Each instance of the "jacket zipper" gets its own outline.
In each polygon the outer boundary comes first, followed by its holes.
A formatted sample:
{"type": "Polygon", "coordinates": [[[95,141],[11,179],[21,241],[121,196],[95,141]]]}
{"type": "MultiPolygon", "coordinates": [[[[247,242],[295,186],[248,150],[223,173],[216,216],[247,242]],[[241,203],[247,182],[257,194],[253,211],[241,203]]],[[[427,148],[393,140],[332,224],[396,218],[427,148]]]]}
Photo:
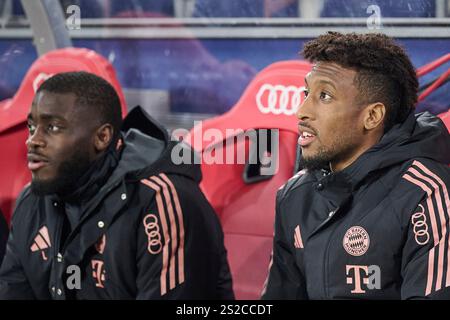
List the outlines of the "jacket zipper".
{"type": "MultiPolygon", "coordinates": [[[[63,224],[62,226],[63,219],[58,213],[56,216],[55,228],[56,227],[54,242],[54,251],[52,259],[53,288],[56,288],[62,290],[64,289],[59,287],[61,287],[61,282],[63,281],[62,276],[61,278],[59,274],[60,268],[59,263],[55,258],[59,253],[63,253],[65,248],[61,248],[61,238],[62,230],[63,224]]],[[[58,296],[53,295],[53,299],[57,298],[58,296]]],[[[52,294],[56,293],[53,290],[52,294]]]]}
{"type": "MultiPolygon", "coordinates": [[[[324,286],[323,291],[325,295],[325,299],[328,299],[328,294],[329,296],[327,285],[328,281],[328,277],[327,270],[329,258],[328,251],[329,253],[330,239],[331,239],[334,232],[334,229],[328,239],[326,248],[324,253],[325,257],[325,260],[323,266],[323,270],[324,286]]],[[[336,213],[340,208],[341,207],[339,207],[334,210],[330,212],[328,218],[316,229],[319,229],[333,218],[336,213]]]]}
{"type": "MultiPolygon", "coordinates": [[[[329,272],[327,272],[329,269],[329,255],[331,242],[336,231],[343,222],[343,218],[342,220],[337,223],[336,223],[333,230],[332,230],[330,235],[328,241],[325,253],[325,261],[323,270],[324,274],[324,287],[325,297],[326,299],[330,299],[329,289],[328,280],[329,276],[329,272]]],[[[338,211],[342,207],[338,207],[330,217],[330,219],[335,216],[338,211]]]]}
{"type": "Polygon", "coordinates": [[[87,207],[82,211],[81,216],[83,217],[74,229],[70,233],[67,237],[67,238],[62,249],[64,253],[66,249],[69,244],[77,233],[78,233],[81,226],[86,220],[88,220],[91,215],[90,212],[98,206],[106,196],[107,195],[114,189],[119,185],[121,184],[122,180],[117,180],[119,181],[115,183],[108,188],[100,197],[102,200],[97,200],[90,203],[88,207],[87,207]]]}

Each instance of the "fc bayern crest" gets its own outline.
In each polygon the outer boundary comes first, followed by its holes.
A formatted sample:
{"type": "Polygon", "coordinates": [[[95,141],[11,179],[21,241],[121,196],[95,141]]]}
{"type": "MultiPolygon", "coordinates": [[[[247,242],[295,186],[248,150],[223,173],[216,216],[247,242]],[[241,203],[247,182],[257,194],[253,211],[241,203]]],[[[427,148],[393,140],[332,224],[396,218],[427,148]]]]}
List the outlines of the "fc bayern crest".
{"type": "Polygon", "coordinates": [[[361,256],[366,253],[369,247],[370,243],[370,239],[368,234],[366,230],[359,226],[353,226],[347,230],[343,239],[343,247],[350,255],[355,256],[361,256]]]}

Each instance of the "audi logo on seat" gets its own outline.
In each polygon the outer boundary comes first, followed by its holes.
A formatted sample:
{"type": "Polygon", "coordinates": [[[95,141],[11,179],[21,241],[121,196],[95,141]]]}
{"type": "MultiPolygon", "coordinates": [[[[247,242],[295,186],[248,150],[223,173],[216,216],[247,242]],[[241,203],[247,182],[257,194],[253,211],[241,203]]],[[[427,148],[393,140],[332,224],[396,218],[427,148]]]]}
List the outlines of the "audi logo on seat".
{"type": "Polygon", "coordinates": [[[256,96],[256,103],[259,110],[264,114],[273,113],[271,114],[280,115],[282,114],[288,116],[294,115],[302,101],[302,94],[306,87],[287,86],[281,85],[263,84],[260,88],[256,96]]]}

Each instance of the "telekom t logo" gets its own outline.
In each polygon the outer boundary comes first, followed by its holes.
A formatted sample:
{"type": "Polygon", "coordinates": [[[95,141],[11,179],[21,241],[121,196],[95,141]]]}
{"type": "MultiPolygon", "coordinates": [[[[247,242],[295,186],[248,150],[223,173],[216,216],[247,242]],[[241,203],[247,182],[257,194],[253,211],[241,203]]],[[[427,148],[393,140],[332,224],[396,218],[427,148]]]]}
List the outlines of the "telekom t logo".
{"type": "Polygon", "coordinates": [[[350,292],[357,294],[366,292],[363,290],[362,285],[364,285],[368,290],[377,289],[381,289],[381,274],[380,267],[376,265],[365,266],[357,265],[346,265],[347,284],[354,284],[354,289],[350,292]]]}

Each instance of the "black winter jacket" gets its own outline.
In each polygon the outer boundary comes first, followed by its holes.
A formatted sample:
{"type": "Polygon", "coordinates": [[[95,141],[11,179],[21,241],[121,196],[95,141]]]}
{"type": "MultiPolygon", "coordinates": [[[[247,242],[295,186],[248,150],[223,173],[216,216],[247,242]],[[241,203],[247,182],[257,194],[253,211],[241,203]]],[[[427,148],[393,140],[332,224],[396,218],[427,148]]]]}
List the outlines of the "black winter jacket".
{"type": "Polygon", "coordinates": [[[12,222],[5,258],[0,271],[0,298],[5,299],[233,299],[231,279],[224,246],[222,230],[215,213],[198,187],[202,175],[198,165],[175,165],[170,158],[174,147],[187,152],[192,151],[174,142],[169,141],[166,131],[157,125],[138,107],[132,110],[124,121],[124,145],[118,165],[106,182],[83,208],[81,219],[63,241],[62,234],[66,206],[54,196],[35,196],[27,186],[18,199],[12,222]]]}
{"type": "Polygon", "coordinates": [[[6,244],[9,232],[7,223],[3,214],[1,210],[0,211],[0,263],[1,265],[5,251],[6,244]]]}
{"type": "Polygon", "coordinates": [[[404,124],[394,126],[378,143],[362,155],[352,164],[340,172],[332,173],[325,171],[302,172],[293,177],[277,194],[275,233],[271,266],[263,297],[267,299],[377,299],[450,298],[450,227],[450,204],[448,191],[450,187],[450,144],[449,133],[440,119],[427,113],[415,116],[411,114],[404,124]]]}

